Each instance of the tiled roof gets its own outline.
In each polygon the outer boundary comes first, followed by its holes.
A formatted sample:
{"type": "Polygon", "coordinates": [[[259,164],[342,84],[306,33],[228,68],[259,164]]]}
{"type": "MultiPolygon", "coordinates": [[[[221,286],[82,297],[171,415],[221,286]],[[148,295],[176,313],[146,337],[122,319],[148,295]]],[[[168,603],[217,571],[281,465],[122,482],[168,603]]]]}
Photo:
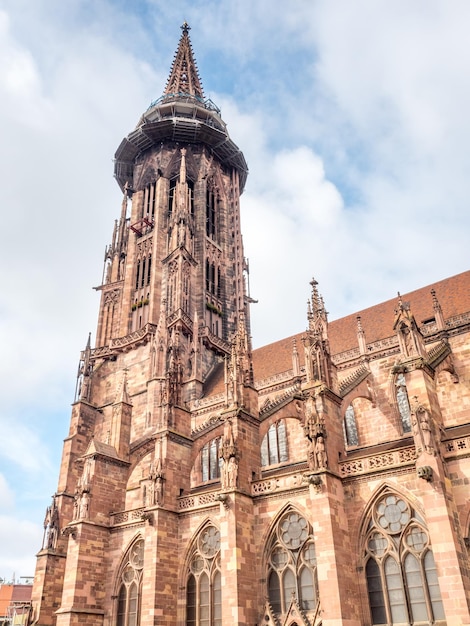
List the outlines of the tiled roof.
{"type": "Polygon", "coordinates": [[[10,604],[13,591],[13,585],[0,585],[0,616],[7,616],[7,610],[10,604]]]}
{"type": "MultiPolygon", "coordinates": [[[[328,331],[331,353],[334,355],[358,346],[356,317],[360,316],[367,344],[394,335],[393,326],[398,297],[386,301],[329,323],[328,331]]],[[[435,291],[445,319],[470,311],[470,270],[405,294],[401,294],[402,301],[410,301],[411,310],[419,326],[426,320],[434,317],[431,289],[435,291]]],[[[253,365],[256,382],[292,369],[292,360],[293,340],[296,339],[301,364],[303,364],[303,349],[301,338],[304,332],[295,335],[257,349],[253,352],[253,365]]]]}
{"type": "MultiPolygon", "coordinates": [[[[398,300],[399,296],[329,323],[328,330],[331,353],[335,355],[358,346],[357,335],[357,317],[360,316],[362,327],[365,333],[366,342],[371,343],[394,335],[393,327],[398,300]]],[[[470,311],[470,270],[405,294],[400,294],[403,302],[410,302],[412,312],[419,326],[426,320],[434,317],[433,304],[431,290],[434,290],[445,319],[470,311]]],[[[259,348],[253,351],[253,368],[256,383],[260,381],[291,370],[293,366],[292,362],[293,344],[296,339],[300,365],[304,363],[302,339],[305,331],[259,348]]],[[[219,364],[212,373],[205,386],[205,396],[224,392],[224,371],[223,364],[219,364]]]]}

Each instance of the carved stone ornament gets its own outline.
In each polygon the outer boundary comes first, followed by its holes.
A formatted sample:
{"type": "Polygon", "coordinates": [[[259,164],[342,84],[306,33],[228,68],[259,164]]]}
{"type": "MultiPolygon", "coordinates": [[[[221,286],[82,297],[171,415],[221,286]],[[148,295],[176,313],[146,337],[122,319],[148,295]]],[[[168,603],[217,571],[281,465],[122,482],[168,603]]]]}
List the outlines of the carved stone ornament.
{"type": "Polygon", "coordinates": [[[66,526],[66,527],[62,529],[61,534],[66,537],[72,536],[71,537],[75,540],[77,535],[76,528],[72,526],[66,526]]]}

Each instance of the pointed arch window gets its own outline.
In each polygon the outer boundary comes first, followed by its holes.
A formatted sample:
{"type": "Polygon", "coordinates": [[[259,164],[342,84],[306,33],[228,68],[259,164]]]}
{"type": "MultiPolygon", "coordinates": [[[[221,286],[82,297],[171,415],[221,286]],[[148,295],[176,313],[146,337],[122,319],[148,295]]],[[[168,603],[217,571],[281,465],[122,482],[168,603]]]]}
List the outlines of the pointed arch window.
{"type": "Polygon", "coordinates": [[[211,262],[206,258],[206,274],[205,278],[206,286],[206,291],[214,295],[216,294],[217,289],[216,280],[216,276],[220,276],[220,270],[216,273],[216,268],[214,263],[209,263],[211,262]]]}
{"type": "Polygon", "coordinates": [[[285,421],[283,420],[279,420],[270,426],[268,431],[264,437],[261,444],[261,466],[267,466],[287,462],[288,458],[287,435],[285,421]]]}
{"type": "Polygon", "coordinates": [[[153,221],[155,216],[156,196],[156,181],[154,181],[147,185],[144,190],[144,196],[142,208],[142,212],[141,217],[146,218],[149,220],[153,221]]]}
{"type": "Polygon", "coordinates": [[[194,183],[192,180],[188,179],[187,178],[188,194],[189,206],[191,215],[194,215],[194,183]]]}
{"type": "Polygon", "coordinates": [[[186,587],[186,626],[222,626],[222,585],[220,567],[220,532],[214,525],[208,525],[201,532],[195,544],[190,559],[186,587]]]}
{"type": "Polygon", "coordinates": [[[219,453],[222,443],[222,438],[219,437],[212,440],[204,445],[201,451],[201,465],[202,481],[215,480],[220,478],[222,460],[219,453]]]}
{"type": "Polygon", "coordinates": [[[215,192],[212,188],[207,188],[206,193],[206,235],[215,241],[217,237],[217,197],[215,192]]]}
{"type": "Polygon", "coordinates": [[[358,446],[359,442],[356,418],[354,408],[352,404],[350,404],[345,411],[345,415],[343,423],[343,428],[344,432],[345,442],[347,446],[358,446]]]}
{"type": "Polygon", "coordinates": [[[173,210],[175,196],[176,184],[176,178],[174,178],[169,181],[168,202],[168,215],[171,215],[173,210]]]}
{"type": "Polygon", "coordinates": [[[116,626],[139,626],[140,622],[142,587],[142,575],[144,560],[144,540],[139,540],[133,544],[122,563],[121,571],[118,580],[117,601],[116,622],[116,626]]]}
{"type": "Polygon", "coordinates": [[[268,548],[267,569],[267,585],[268,597],[274,613],[278,615],[286,615],[292,599],[296,600],[302,610],[307,612],[315,610],[318,600],[317,565],[316,553],[312,530],[310,525],[305,518],[298,513],[292,510],[283,515],[273,531],[268,548]]]}
{"type": "Polygon", "coordinates": [[[388,492],[376,502],[371,515],[365,540],[366,575],[372,624],[389,626],[406,623],[432,623],[445,618],[436,569],[427,531],[423,521],[407,502],[394,493],[388,492]]]}
{"type": "Polygon", "coordinates": [[[411,414],[409,400],[407,391],[405,378],[402,372],[397,376],[396,383],[396,399],[402,425],[403,431],[405,433],[411,432],[411,414]]]}

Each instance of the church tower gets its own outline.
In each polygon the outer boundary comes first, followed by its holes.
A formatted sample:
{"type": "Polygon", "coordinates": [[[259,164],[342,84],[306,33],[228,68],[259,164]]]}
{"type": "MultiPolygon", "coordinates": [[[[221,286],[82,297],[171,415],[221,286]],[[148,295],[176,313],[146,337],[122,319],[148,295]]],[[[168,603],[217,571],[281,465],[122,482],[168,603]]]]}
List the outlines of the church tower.
{"type": "Polygon", "coordinates": [[[119,146],[115,156],[115,176],[124,196],[106,254],[95,346],[89,338],[81,355],[69,432],[64,443],[58,486],[45,516],[43,545],[38,553],[29,626],[355,626],[405,624],[470,625],[470,509],[467,490],[470,465],[469,310],[470,272],[446,280],[330,323],[317,281],[312,279],[304,332],[252,351],[246,271],[240,225],[239,200],[248,174],[245,158],[229,136],[217,107],[204,96],[189,38],[189,26],[185,23],[166,87],[119,146]]]}
{"type": "MultiPolygon", "coordinates": [[[[123,193],[120,215],[106,251],[95,349],[89,340],[81,356],[70,430],[64,446],[59,486],[48,512],[44,541],[38,560],[33,598],[33,624],[115,624],[131,626],[133,601],[137,601],[141,624],[174,624],[176,619],[177,586],[156,588],[155,569],[165,567],[166,575],[178,579],[178,565],[174,558],[179,534],[178,498],[189,492],[194,456],[191,433],[199,427],[190,409],[204,394],[206,383],[225,370],[226,409],[234,411],[249,403],[252,378],[248,296],[245,282],[247,269],[240,228],[240,199],[248,172],[244,156],[229,136],[217,106],[204,95],[190,40],[188,23],[183,24],[182,33],[163,95],[149,106],[132,132],[123,139],[115,155],[115,177],[123,193]],[[117,585],[116,576],[125,582],[117,585]],[[165,618],[154,617],[163,611],[165,618]]],[[[210,459],[219,465],[235,461],[234,422],[221,424],[226,434],[225,458],[210,459]]]]}

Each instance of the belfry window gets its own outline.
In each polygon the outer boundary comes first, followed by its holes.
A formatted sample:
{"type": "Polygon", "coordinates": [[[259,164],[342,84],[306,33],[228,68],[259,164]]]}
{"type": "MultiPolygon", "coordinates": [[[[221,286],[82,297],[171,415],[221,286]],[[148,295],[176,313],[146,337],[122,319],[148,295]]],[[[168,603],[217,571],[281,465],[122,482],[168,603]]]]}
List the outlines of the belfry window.
{"type": "Polygon", "coordinates": [[[186,591],[186,626],[222,626],[222,585],[220,567],[220,531],[214,526],[208,525],[201,532],[195,544],[190,560],[186,591]]]}
{"type": "Polygon", "coordinates": [[[139,626],[140,622],[140,616],[142,588],[142,574],[144,559],[144,540],[138,540],[129,550],[123,562],[119,579],[119,585],[117,596],[116,626],[139,626]]]}
{"type": "Polygon", "coordinates": [[[156,182],[154,181],[146,186],[144,190],[144,196],[142,208],[142,213],[141,217],[146,218],[153,221],[155,216],[156,196],[156,182]]]}
{"type": "Polygon", "coordinates": [[[207,189],[206,194],[206,235],[215,241],[217,237],[217,197],[215,193],[212,189],[207,189]]]}
{"type": "Polygon", "coordinates": [[[318,601],[317,564],[315,545],[310,525],[304,517],[294,511],[289,511],[280,520],[275,528],[270,541],[268,555],[267,588],[269,600],[274,612],[278,615],[282,615],[286,613],[293,597],[297,600],[302,610],[307,611],[314,611],[318,601]]]}
{"type": "Polygon", "coordinates": [[[220,478],[222,461],[219,455],[219,451],[221,444],[221,438],[216,438],[205,444],[202,449],[201,454],[201,467],[202,481],[214,480],[220,478]]]}
{"type": "Polygon", "coordinates": [[[189,206],[191,215],[194,215],[194,182],[188,178],[187,182],[188,190],[188,194],[189,206]]]}
{"type": "Polygon", "coordinates": [[[422,520],[401,497],[389,491],[377,501],[372,512],[365,541],[366,574],[372,625],[384,625],[430,623],[445,619],[436,569],[427,531],[422,520]]]}
{"type": "Polygon", "coordinates": [[[214,263],[210,263],[208,259],[206,259],[206,275],[205,279],[206,285],[206,291],[214,295],[216,294],[216,275],[219,277],[220,275],[220,271],[216,274],[216,269],[214,263]]]}
{"type": "Polygon", "coordinates": [[[137,290],[146,286],[150,284],[151,274],[152,255],[150,254],[138,259],[136,265],[135,285],[135,289],[137,290]]]}
{"type": "Polygon", "coordinates": [[[265,466],[272,465],[288,461],[287,435],[285,422],[284,420],[280,420],[270,426],[268,431],[264,437],[261,444],[261,466],[265,466]]]}
{"type": "Polygon", "coordinates": [[[351,403],[345,411],[345,415],[343,424],[344,428],[345,442],[347,446],[357,446],[359,443],[358,436],[356,419],[353,405],[351,403]]]}
{"type": "Polygon", "coordinates": [[[171,215],[173,210],[174,204],[176,185],[176,178],[170,180],[169,184],[168,201],[168,214],[171,215]]]}
{"type": "Polygon", "coordinates": [[[405,433],[411,432],[411,414],[409,400],[407,391],[405,378],[402,372],[397,377],[395,385],[396,385],[396,398],[399,414],[400,414],[403,431],[405,433]]]}

